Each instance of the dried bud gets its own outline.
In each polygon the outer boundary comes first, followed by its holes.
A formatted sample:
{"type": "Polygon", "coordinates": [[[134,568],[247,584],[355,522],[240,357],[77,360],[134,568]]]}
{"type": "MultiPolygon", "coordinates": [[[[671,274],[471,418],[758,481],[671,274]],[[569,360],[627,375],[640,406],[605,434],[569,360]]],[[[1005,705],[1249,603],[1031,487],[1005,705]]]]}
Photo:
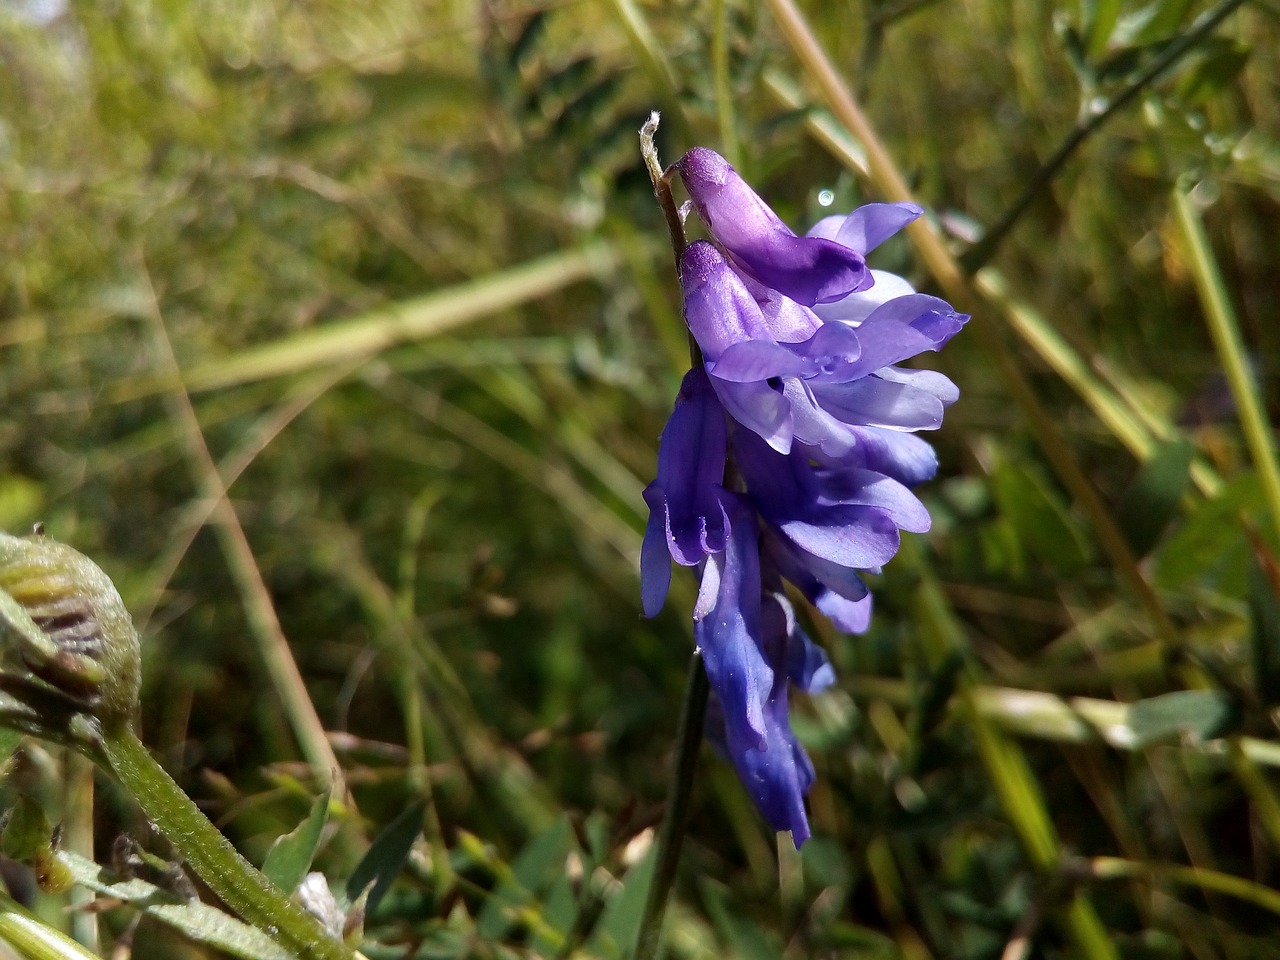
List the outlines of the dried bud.
{"type": "Polygon", "coordinates": [[[140,644],[128,613],[111,580],[97,565],[77,551],[38,532],[25,538],[0,533],[0,638],[7,660],[17,660],[31,675],[75,701],[101,720],[128,720],[136,707],[140,681],[140,644]]]}

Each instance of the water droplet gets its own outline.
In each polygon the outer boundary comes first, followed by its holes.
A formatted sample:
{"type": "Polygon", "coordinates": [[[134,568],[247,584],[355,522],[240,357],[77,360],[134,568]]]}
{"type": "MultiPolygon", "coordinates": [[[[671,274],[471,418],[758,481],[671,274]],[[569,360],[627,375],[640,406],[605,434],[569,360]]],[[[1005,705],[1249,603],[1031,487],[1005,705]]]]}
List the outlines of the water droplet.
{"type": "Polygon", "coordinates": [[[825,207],[831,206],[835,198],[834,192],[829,189],[824,189],[819,192],[817,199],[820,206],[825,207]]]}

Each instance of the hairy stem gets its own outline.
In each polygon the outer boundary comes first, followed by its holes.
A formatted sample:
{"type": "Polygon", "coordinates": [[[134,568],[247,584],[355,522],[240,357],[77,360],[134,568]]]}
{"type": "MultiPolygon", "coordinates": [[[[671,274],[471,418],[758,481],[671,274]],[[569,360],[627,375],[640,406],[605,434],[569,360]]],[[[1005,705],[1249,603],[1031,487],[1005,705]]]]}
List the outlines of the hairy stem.
{"type": "Polygon", "coordinates": [[[344,944],[332,938],[314,918],[243,858],[163,769],[129,727],[121,725],[103,733],[97,757],[139,803],[150,822],[176,846],[192,869],[232,910],[304,960],[352,960],[353,954],[344,944]]]}

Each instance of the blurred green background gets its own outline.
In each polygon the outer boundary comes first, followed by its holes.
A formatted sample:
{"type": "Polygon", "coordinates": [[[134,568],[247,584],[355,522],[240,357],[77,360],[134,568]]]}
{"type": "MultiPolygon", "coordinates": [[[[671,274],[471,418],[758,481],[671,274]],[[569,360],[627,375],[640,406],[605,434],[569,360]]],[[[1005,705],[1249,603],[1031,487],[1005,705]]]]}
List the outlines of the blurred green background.
{"type": "MultiPolygon", "coordinates": [[[[638,156],[636,129],[657,108],[664,162],[701,143],[723,151],[794,228],[881,196],[765,5],[735,0],[500,2],[14,0],[0,19],[0,530],[45,529],[94,557],[116,581],[144,636],[143,738],[253,861],[304,815],[336,757],[355,798],[317,862],[337,883],[368,840],[415,800],[429,799],[425,838],[368,930],[392,957],[624,957],[633,935],[646,845],[660,816],[691,633],[692,580],[683,571],[661,618],[641,619],[636,565],[657,440],[688,356],[665,229],[638,156]]],[[[1125,94],[1137,95],[1076,148],[971,282],[981,300],[970,328],[935,359],[962,390],[937,436],[942,471],[922,492],[936,519],[874,582],[877,610],[867,637],[821,633],[841,678],[836,690],[798,706],[796,723],[819,768],[810,806],[815,836],[799,855],[768,832],[728,767],[706,749],[670,925],[670,956],[756,958],[1272,957],[1280,954],[1280,748],[1273,709],[1280,700],[1280,509],[1209,332],[1203,290],[1222,289],[1263,409],[1276,413],[1280,356],[1280,6],[1256,0],[1178,50],[1211,4],[1186,1],[1006,4],[990,0],[804,3],[810,25],[957,255],[1006,212],[1067,136],[1125,94]]],[[[12,761],[4,793],[38,796],[77,847],[106,861],[117,834],[147,835],[129,798],[59,753],[31,744],[12,761]]],[[[206,956],[146,919],[133,940],[138,958],[206,956]]],[[[935,288],[901,237],[872,261],[935,288]]],[[[51,899],[43,914],[90,936],[93,921],[51,899]]],[[[120,909],[97,918],[106,945],[129,923],[120,909]]]]}

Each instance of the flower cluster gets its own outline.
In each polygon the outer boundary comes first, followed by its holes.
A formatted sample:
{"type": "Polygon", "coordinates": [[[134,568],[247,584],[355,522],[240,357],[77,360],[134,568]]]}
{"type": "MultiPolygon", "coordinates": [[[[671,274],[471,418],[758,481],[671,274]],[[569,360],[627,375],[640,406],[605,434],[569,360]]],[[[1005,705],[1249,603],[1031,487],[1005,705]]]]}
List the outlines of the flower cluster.
{"type": "Polygon", "coordinates": [[[861,572],[875,572],[897,552],[901,530],[924,532],[930,525],[929,513],[908,488],[934,475],[936,454],[914,431],[936,429],[958,390],[941,374],[895,366],[921,352],[940,349],[968,320],[936,297],[919,294],[897,275],[867,268],[864,255],[923,212],[912,204],[872,204],[819,222],[804,236],[794,235],[724,159],[709,149],[695,148],[674,165],[712,239],[693,242],[679,263],[685,318],[705,361],[687,373],[660,443],[657,476],[643,494],[651,512],[642,550],[642,589],[645,614],[655,616],[665,601],[671,578],[670,561],[701,568],[701,584],[694,612],[695,633],[714,695],[710,726],[772,828],[790,831],[798,847],[810,834],[803,800],[815,776],[812,764],[790,728],[787,700],[790,686],[816,693],[836,679],[827,658],[801,628],[783,586],[788,580],[842,631],[861,632],[868,626],[871,600],[861,572]],[[733,482],[726,482],[726,463],[737,466],[733,482]]]}

